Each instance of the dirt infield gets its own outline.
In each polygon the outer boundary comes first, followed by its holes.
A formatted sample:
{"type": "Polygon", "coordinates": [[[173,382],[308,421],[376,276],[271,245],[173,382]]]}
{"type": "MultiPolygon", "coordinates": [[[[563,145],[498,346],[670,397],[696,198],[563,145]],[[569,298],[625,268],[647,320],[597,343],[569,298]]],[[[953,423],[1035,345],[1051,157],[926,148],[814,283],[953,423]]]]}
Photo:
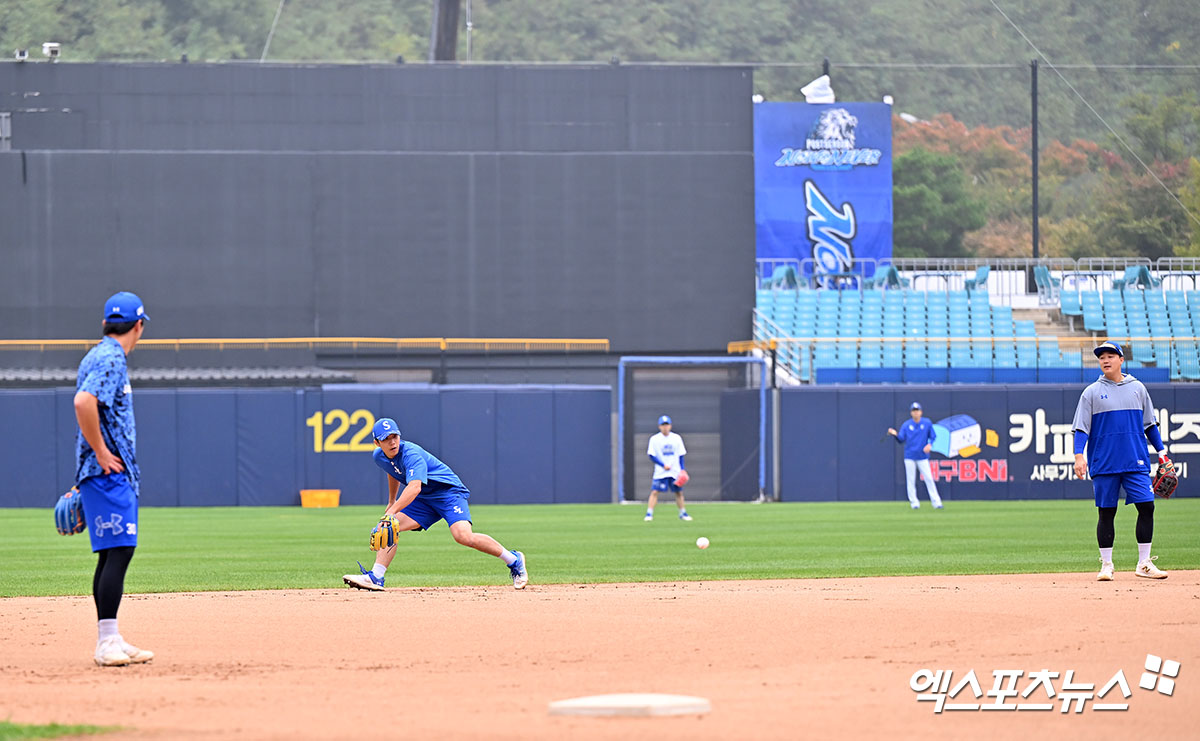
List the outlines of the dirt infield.
{"type": "MultiPolygon", "coordinates": [[[[1121,572],[1114,583],[1096,583],[1091,574],[885,578],[568,586],[396,589],[380,594],[345,589],[126,596],[120,616],[126,638],[159,654],[149,665],[104,670],[93,665],[94,611],[89,598],[0,599],[0,717],[19,723],[83,723],[123,726],[127,731],[103,738],[317,739],[412,738],[736,739],[741,738],[1031,738],[1178,738],[1198,720],[1200,677],[1200,571],[1178,571],[1156,583],[1121,572]],[[1075,671],[1075,681],[1102,686],[1122,669],[1133,695],[1124,700],[1116,687],[1101,702],[1128,702],[1128,711],[1060,713],[1061,699],[1046,700],[1043,690],[1017,702],[1053,702],[1051,711],[934,713],[933,702],[918,702],[908,682],[919,669],[953,669],[955,682],[974,668],[984,693],[994,688],[993,669],[1075,671]],[[658,692],[709,697],[713,712],[703,716],[633,719],[551,717],[546,708],[552,700],[618,692],[658,692]],[[1147,653],[1182,662],[1173,697],[1138,688],[1147,653]]],[[[974,701],[970,688],[947,702],[974,701]]]]}

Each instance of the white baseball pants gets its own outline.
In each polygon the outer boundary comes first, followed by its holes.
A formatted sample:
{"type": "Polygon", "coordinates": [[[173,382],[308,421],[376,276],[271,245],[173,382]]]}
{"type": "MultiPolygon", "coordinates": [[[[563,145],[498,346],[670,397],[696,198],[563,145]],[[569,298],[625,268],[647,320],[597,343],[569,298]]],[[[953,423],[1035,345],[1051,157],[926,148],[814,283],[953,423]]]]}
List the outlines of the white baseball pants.
{"type": "Polygon", "coordinates": [[[911,459],[904,459],[907,483],[907,495],[911,505],[915,507],[919,507],[916,489],[916,477],[918,469],[924,479],[930,501],[936,507],[943,506],[931,473],[930,464],[928,459],[915,460],[911,459]]]}

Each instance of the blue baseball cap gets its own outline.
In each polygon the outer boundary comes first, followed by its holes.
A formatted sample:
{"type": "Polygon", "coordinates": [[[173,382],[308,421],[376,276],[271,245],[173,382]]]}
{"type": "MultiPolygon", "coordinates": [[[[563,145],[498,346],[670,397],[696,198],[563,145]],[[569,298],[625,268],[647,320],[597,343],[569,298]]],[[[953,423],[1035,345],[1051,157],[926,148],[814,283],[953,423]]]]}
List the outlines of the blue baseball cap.
{"type": "Polygon", "coordinates": [[[1098,358],[1104,352],[1114,352],[1119,356],[1123,358],[1123,352],[1120,345],[1111,341],[1107,341],[1094,348],[1094,353],[1098,358]]]}
{"type": "Polygon", "coordinates": [[[672,424],[671,416],[663,414],[658,420],[658,425],[667,424],[672,424]]]}
{"type": "Polygon", "coordinates": [[[375,424],[373,428],[373,435],[376,440],[382,440],[394,434],[399,436],[400,432],[396,423],[392,418],[381,418],[375,424]]]}
{"type": "Polygon", "coordinates": [[[910,408],[910,412],[912,410],[921,410],[922,408],[919,402],[913,402],[910,408]]]}
{"type": "Polygon", "coordinates": [[[136,294],[129,292],[117,292],[106,301],[104,309],[104,322],[115,324],[140,320],[147,320],[151,318],[145,313],[143,302],[136,294]]]}

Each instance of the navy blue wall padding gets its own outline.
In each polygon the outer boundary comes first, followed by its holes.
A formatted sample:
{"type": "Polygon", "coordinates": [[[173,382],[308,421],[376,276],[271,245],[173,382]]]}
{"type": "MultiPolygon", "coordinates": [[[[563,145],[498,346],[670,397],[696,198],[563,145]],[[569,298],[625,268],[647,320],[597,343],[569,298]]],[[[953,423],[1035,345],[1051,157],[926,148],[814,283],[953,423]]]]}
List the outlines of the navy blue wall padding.
{"type": "Polygon", "coordinates": [[[514,391],[497,393],[495,397],[496,411],[495,441],[496,501],[518,503],[554,503],[554,490],[548,484],[554,480],[555,458],[555,439],[571,435],[570,428],[557,430],[554,423],[554,394],[546,391],[514,391]]]}
{"type": "Polygon", "coordinates": [[[299,476],[295,443],[296,430],[303,426],[296,405],[296,392],[292,390],[239,389],[237,393],[236,430],[239,451],[237,473],[239,504],[257,506],[293,505],[299,503],[299,476]]]}
{"type": "MultiPolygon", "coordinates": [[[[839,394],[836,414],[837,424],[836,435],[838,458],[841,464],[837,473],[837,499],[842,500],[856,500],[889,498],[879,485],[881,481],[886,481],[891,462],[888,456],[873,455],[869,456],[853,452],[863,450],[870,440],[875,439],[895,422],[891,413],[894,393],[891,389],[865,388],[852,393],[839,394]]],[[[828,419],[809,418],[809,425],[828,427],[828,419]]],[[[832,432],[827,429],[824,434],[832,432]]]]}
{"type": "Polygon", "coordinates": [[[555,440],[557,449],[554,476],[555,502],[610,502],[612,498],[612,428],[611,393],[608,389],[580,390],[555,390],[554,417],[555,440]]]}
{"type": "Polygon", "coordinates": [[[456,472],[471,492],[470,502],[474,504],[497,504],[495,390],[447,390],[441,396],[441,416],[443,424],[440,459],[456,472]]]}
{"type": "Polygon", "coordinates": [[[206,456],[193,446],[189,438],[180,436],[176,408],[176,391],[151,389],[137,391],[134,395],[134,406],[137,424],[137,457],[141,474],[138,503],[142,506],[179,506],[179,456],[193,470],[204,465],[206,456]]]}
{"type": "Polygon", "coordinates": [[[730,389],[722,392],[720,404],[721,446],[720,468],[721,498],[729,500],[752,500],[758,497],[759,451],[759,417],[760,395],[757,389],[730,389]]]}
{"type": "MultiPolygon", "coordinates": [[[[180,449],[178,464],[178,505],[183,506],[233,506],[239,504],[237,481],[238,442],[236,435],[236,394],[222,389],[181,389],[176,394],[176,436],[180,449]]],[[[286,435],[280,435],[285,441],[282,447],[289,448],[286,442],[286,435]]],[[[139,448],[142,441],[139,433],[139,448]]],[[[141,408],[135,407],[140,415],[141,408]]]]}
{"type": "MultiPolygon", "coordinates": [[[[837,413],[840,390],[813,387],[793,390],[787,388],[780,393],[780,462],[781,498],[785,501],[826,501],[837,498],[838,484],[838,447],[836,431],[840,423],[837,413]]],[[[888,448],[874,447],[862,458],[882,457],[890,463],[891,442],[888,448]]]]}
{"type": "MultiPolygon", "coordinates": [[[[1010,478],[1008,499],[1057,499],[1077,490],[1090,497],[1091,488],[1086,486],[1066,487],[1064,482],[1031,481],[1031,473],[1035,466],[1048,464],[1055,451],[1056,442],[1052,435],[1039,433],[1036,409],[1045,409],[1044,424],[1070,425],[1083,387],[1066,389],[1034,385],[1008,388],[1004,407],[1007,415],[1012,413],[1029,415],[1028,425],[1009,422],[1006,426],[1003,437],[1008,443],[1005,449],[1010,478]],[[1036,452],[1040,441],[1044,452],[1036,452]],[[1021,451],[1012,451],[1013,446],[1022,447],[1021,451]]],[[[1073,465],[1073,432],[1067,452],[1071,453],[1070,464],[1073,465]]],[[[1068,444],[1066,438],[1057,444],[1068,444]]]]}
{"type": "Polygon", "coordinates": [[[52,507],[65,489],[59,491],[53,478],[46,474],[54,470],[56,462],[56,446],[61,444],[62,436],[57,435],[54,412],[55,404],[53,391],[12,391],[3,414],[0,414],[0,449],[4,450],[5,476],[4,489],[9,491],[12,499],[10,506],[25,507],[52,507]]]}
{"type": "MultiPolygon", "coordinates": [[[[64,493],[75,485],[74,479],[76,463],[75,445],[78,428],[73,404],[75,393],[74,388],[59,388],[53,390],[55,406],[54,413],[54,444],[56,451],[56,461],[55,472],[57,483],[55,490],[64,493]]],[[[0,506],[17,506],[6,504],[2,493],[0,494],[0,506]]],[[[5,398],[0,394],[0,406],[5,398]]],[[[0,420],[6,416],[0,412],[0,420]]]]}
{"type": "Polygon", "coordinates": [[[336,389],[314,390],[305,391],[304,406],[305,444],[301,448],[305,457],[318,460],[318,473],[315,479],[309,479],[305,488],[329,488],[341,490],[341,502],[348,505],[363,504],[377,504],[382,508],[387,502],[385,473],[373,464],[371,457],[375,449],[372,428],[379,414],[380,393],[372,390],[356,391],[336,389]],[[315,453],[313,431],[308,421],[316,411],[322,411],[322,453],[315,453]]]}

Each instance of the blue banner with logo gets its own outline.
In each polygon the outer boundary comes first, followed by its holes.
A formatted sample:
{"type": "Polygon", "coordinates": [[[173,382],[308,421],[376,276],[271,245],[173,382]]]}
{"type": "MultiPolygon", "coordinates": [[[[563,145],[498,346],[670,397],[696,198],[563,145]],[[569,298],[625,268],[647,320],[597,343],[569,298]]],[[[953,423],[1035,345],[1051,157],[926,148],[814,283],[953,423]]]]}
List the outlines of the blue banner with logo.
{"type": "Polygon", "coordinates": [[[892,256],[892,203],[891,106],[883,103],[852,103],[816,104],[788,102],[754,104],[757,255],[760,260],[798,260],[805,278],[814,274],[861,273],[863,264],[869,276],[875,264],[892,256]]]}

